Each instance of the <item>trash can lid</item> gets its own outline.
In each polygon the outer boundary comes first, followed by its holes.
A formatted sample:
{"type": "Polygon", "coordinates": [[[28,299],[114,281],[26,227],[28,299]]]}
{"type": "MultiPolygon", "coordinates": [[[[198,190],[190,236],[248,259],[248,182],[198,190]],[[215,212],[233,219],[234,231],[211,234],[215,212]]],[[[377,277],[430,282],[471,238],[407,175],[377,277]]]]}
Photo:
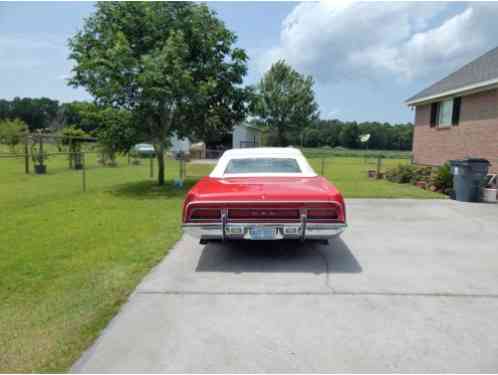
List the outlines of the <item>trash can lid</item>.
{"type": "Polygon", "coordinates": [[[479,158],[464,158],[466,159],[454,160],[449,160],[450,165],[453,166],[467,166],[470,164],[479,163],[483,163],[489,165],[490,163],[487,159],[479,158]]]}
{"type": "Polygon", "coordinates": [[[490,164],[490,163],[487,159],[481,158],[466,158],[464,160],[470,163],[481,163],[490,164]]]}
{"type": "Polygon", "coordinates": [[[453,166],[461,166],[468,165],[467,161],[465,160],[449,160],[450,165],[453,166]]]}

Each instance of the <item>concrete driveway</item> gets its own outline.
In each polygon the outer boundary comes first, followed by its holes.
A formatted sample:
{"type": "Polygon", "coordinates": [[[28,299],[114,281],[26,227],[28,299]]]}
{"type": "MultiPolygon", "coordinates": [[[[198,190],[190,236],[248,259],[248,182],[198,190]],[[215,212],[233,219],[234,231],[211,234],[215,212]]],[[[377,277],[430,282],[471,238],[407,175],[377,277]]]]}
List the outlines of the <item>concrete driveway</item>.
{"type": "Polygon", "coordinates": [[[72,368],[77,372],[214,371],[232,372],[245,371],[289,372],[348,371],[498,371],[498,205],[466,204],[449,201],[389,200],[349,200],[347,204],[350,229],[328,246],[321,245],[253,242],[249,243],[200,245],[192,238],[185,236],[162,262],[150,273],[97,341],[72,368]]]}

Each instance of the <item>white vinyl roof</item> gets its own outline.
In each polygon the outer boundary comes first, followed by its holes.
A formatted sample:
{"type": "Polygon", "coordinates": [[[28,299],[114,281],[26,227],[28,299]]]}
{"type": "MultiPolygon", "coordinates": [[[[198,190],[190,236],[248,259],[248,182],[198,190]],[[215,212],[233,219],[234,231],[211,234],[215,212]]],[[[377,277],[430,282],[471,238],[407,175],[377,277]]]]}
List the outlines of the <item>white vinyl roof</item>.
{"type": "Polygon", "coordinates": [[[259,176],[264,177],[274,176],[291,177],[315,177],[317,175],[299,149],[288,147],[270,147],[266,148],[245,148],[226,150],[209,176],[212,177],[218,178],[239,177],[255,177],[259,176]],[[301,171],[300,173],[248,173],[226,174],[224,173],[231,159],[253,159],[255,158],[286,158],[295,159],[298,164],[301,171]]]}

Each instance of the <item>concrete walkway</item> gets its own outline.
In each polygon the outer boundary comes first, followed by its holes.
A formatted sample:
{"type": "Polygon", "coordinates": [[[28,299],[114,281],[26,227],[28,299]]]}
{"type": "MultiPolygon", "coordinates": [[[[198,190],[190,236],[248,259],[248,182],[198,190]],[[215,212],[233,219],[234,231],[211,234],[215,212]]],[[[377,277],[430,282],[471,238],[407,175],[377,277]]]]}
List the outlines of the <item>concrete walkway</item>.
{"type": "Polygon", "coordinates": [[[264,243],[260,242],[200,245],[192,238],[185,236],[172,251],[145,279],[97,341],[72,368],[75,372],[180,371],[266,372],[371,371],[498,371],[498,205],[466,204],[448,201],[394,200],[348,200],[349,229],[329,246],[278,242],[264,243]]]}

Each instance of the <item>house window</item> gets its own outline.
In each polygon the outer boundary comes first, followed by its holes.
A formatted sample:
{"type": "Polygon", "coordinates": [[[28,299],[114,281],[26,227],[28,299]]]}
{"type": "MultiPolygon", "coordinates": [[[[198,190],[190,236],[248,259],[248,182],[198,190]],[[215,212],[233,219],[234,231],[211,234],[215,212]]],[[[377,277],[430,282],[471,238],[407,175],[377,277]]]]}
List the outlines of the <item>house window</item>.
{"type": "Polygon", "coordinates": [[[439,106],[438,110],[437,125],[440,127],[449,127],[452,125],[453,103],[453,99],[449,99],[451,100],[446,100],[439,103],[438,108],[439,106]]]}
{"type": "Polygon", "coordinates": [[[457,98],[450,99],[435,103],[432,103],[431,108],[431,127],[437,126],[440,128],[445,128],[458,125],[459,123],[460,114],[461,98],[457,96],[457,98]]]}

